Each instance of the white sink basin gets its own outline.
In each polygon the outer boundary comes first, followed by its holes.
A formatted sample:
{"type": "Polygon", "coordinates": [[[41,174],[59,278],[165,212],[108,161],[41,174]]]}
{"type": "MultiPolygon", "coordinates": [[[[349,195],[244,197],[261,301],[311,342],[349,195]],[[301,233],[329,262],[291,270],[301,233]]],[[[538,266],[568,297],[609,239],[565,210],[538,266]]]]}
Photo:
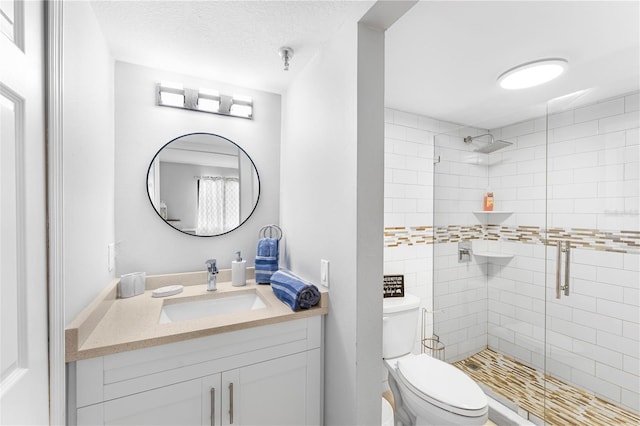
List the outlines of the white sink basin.
{"type": "Polygon", "coordinates": [[[159,324],[163,324],[216,315],[230,313],[260,309],[267,307],[257,294],[253,293],[231,296],[196,300],[166,304],[162,307],[159,324]]]}

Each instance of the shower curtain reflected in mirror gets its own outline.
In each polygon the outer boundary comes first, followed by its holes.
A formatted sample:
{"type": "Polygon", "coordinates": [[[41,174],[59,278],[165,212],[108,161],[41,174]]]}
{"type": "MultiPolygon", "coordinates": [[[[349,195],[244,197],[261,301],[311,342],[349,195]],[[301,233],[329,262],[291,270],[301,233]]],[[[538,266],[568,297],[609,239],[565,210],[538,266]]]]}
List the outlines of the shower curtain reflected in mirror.
{"type": "Polygon", "coordinates": [[[225,229],[227,230],[236,228],[239,224],[239,182],[237,178],[208,177],[198,178],[198,184],[197,188],[198,192],[197,223],[196,235],[215,235],[223,233],[225,229]]]}

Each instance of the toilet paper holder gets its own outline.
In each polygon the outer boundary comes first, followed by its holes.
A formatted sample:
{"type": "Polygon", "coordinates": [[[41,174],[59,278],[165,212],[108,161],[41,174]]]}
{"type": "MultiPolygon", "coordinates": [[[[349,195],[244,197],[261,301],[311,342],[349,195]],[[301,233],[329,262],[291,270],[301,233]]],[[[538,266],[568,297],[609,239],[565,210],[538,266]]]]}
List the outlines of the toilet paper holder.
{"type": "Polygon", "coordinates": [[[436,312],[430,311],[423,307],[422,312],[421,343],[421,353],[425,353],[436,359],[440,360],[445,361],[445,347],[444,343],[440,341],[440,337],[434,333],[429,337],[426,336],[427,332],[427,318],[428,314],[432,314],[436,312]]]}

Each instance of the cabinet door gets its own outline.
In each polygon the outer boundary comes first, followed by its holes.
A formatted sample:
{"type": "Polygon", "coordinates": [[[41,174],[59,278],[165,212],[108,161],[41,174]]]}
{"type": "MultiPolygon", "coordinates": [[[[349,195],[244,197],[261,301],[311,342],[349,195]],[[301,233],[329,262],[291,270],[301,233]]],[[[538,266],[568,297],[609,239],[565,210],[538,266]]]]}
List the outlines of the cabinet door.
{"type": "Polygon", "coordinates": [[[292,425],[298,426],[307,424],[309,386],[320,386],[308,383],[308,369],[312,368],[308,362],[308,351],[260,363],[238,369],[238,380],[234,387],[236,394],[233,405],[234,424],[247,425],[275,425],[279,426],[292,425]]]}
{"type": "Polygon", "coordinates": [[[104,402],[104,425],[133,425],[140,426],[147,425],[152,426],[161,425],[202,426],[202,379],[196,379],[112,400],[104,402]]]}
{"type": "Polygon", "coordinates": [[[221,426],[221,399],[223,390],[221,384],[221,374],[215,374],[209,376],[203,377],[201,383],[201,404],[202,408],[201,417],[201,426],[221,426]]]}

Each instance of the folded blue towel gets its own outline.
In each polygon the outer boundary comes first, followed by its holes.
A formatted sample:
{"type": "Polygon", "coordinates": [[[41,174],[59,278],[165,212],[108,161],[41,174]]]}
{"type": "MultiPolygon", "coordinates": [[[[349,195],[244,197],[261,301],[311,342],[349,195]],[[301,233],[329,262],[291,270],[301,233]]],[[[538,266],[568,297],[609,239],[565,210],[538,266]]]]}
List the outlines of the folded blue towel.
{"type": "Polygon", "coordinates": [[[297,311],[301,309],[307,309],[319,303],[320,301],[320,292],[316,286],[296,276],[288,271],[281,270],[274,273],[271,277],[271,286],[275,295],[282,301],[290,306],[292,310],[297,311]]]}
{"type": "Polygon", "coordinates": [[[272,238],[264,238],[259,240],[257,248],[257,254],[255,260],[255,279],[257,284],[269,284],[272,274],[279,269],[279,244],[278,239],[272,238]]]}

